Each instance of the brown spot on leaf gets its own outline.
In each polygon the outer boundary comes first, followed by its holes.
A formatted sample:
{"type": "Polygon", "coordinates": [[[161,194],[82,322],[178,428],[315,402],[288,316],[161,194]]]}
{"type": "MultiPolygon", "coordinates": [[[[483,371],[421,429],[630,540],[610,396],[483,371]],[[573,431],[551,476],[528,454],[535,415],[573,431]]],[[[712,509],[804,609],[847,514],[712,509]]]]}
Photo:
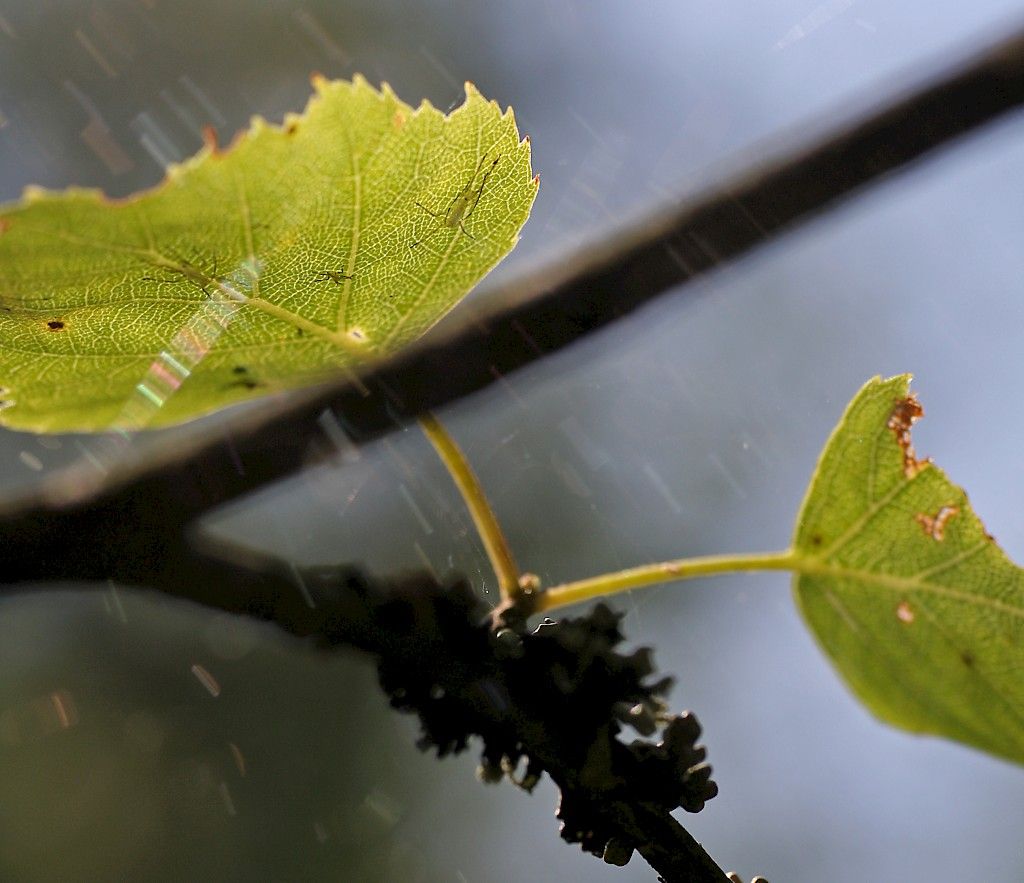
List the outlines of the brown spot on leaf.
{"type": "Polygon", "coordinates": [[[811,544],[816,547],[820,547],[823,542],[823,537],[819,534],[813,534],[810,539],[811,544]]]}
{"type": "Polygon", "coordinates": [[[219,141],[217,132],[214,126],[207,124],[202,127],[201,133],[204,144],[211,154],[217,155],[219,152],[219,141]]]}
{"type": "Polygon", "coordinates": [[[0,235],[5,233],[12,227],[12,223],[9,219],[5,218],[0,218],[0,235]]]}
{"type": "Polygon", "coordinates": [[[60,320],[51,320],[46,323],[49,330],[54,331],[54,332],[63,330],[65,327],[65,323],[60,320]]]}
{"type": "Polygon", "coordinates": [[[226,389],[237,388],[243,388],[247,390],[252,390],[266,386],[266,384],[258,380],[251,375],[248,367],[244,365],[237,365],[232,368],[232,373],[236,379],[226,385],[226,389]]]}
{"type": "Polygon", "coordinates": [[[925,533],[935,541],[943,542],[945,527],[950,518],[959,513],[959,508],[951,505],[945,505],[940,508],[934,517],[923,513],[917,513],[914,520],[922,526],[925,533]]]}
{"type": "Polygon", "coordinates": [[[400,130],[404,125],[406,121],[406,114],[400,110],[395,112],[392,120],[393,126],[396,130],[400,130]]]}
{"type": "Polygon", "coordinates": [[[896,609],[897,618],[902,622],[908,624],[913,622],[915,618],[914,612],[907,601],[901,601],[896,609]]]}
{"type": "Polygon", "coordinates": [[[930,458],[918,460],[911,439],[911,426],[925,414],[915,394],[910,393],[907,397],[897,400],[886,425],[894,434],[903,456],[903,472],[908,479],[915,477],[919,472],[931,463],[930,458]]]}
{"type": "Polygon", "coordinates": [[[298,126],[297,122],[291,122],[286,126],[285,130],[285,134],[290,136],[295,134],[298,130],[298,126]]]}
{"type": "Polygon", "coordinates": [[[967,650],[962,650],[960,656],[961,660],[965,666],[969,667],[973,667],[975,663],[975,658],[971,652],[967,650]]]}

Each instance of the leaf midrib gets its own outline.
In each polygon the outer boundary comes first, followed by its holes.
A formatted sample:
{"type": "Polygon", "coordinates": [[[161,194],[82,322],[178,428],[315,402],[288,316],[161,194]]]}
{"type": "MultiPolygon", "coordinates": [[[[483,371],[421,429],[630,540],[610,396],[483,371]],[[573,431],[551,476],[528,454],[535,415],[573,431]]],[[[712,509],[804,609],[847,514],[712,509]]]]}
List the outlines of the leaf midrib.
{"type": "MultiPolygon", "coordinates": [[[[199,269],[169,258],[158,252],[154,252],[149,255],[156,265],[194,280],[202,286],[210,286],[215,288],[230,301],[251,306],[267,315],[274,317],[323,340],[350,354],[366,355],[365,348],[358,347],[341,329],[334,330],[314,322],[286,308],[271,302],[259,296],[249,296],[224,282],[221,278],[213,277],[199,269]]],[[[258,290],[258,277],[254,277],[254,289],[258,290]]]]}
{"type": "MultiPolygon", "coordinates": [[[[1024,619],[1024,605],[1015,605],[987,596],[969,592],[942,583],[926,582],[919,575],[905,576],[842,566],[815,556],[808,556],[797,550],[793,550],[792,571],[800,575],[838,578],[870,583],[893,591],[904,592],[922,592],[998,611],[1020,619],[1024,619]]],[[[986,541],[966,551],[972,555],[990,543],[986,541]]]]}
{"type": "MultiPolygon", "coordinates": [[[[358,345],[347,336],[341,328],[335,330],[311,321],[292,311],[266,300],[262,297],[245,295],[216,278],[195,267],[168,256],[153,247],[143,248],[97,240],[60,230],[49,229],[25,224],[25,228],[37,233],[51,236],[72,243],[111,252],[135,254],[158,268],[176,272],[204,286],[214,287],[229,300],[244,303],[321,339],[350,354],[357,354],[364,359],[367,354],[366,347],[358,345]]],[[[246,244],[252,248],[251,232],[248,228],[247,205],[244,199],[240,197],[240,208],[243,218],[243,231],[246,235],[246,244]]],[[[254,279],[254,290],[258,291],[258,279],[254,279]]]]}

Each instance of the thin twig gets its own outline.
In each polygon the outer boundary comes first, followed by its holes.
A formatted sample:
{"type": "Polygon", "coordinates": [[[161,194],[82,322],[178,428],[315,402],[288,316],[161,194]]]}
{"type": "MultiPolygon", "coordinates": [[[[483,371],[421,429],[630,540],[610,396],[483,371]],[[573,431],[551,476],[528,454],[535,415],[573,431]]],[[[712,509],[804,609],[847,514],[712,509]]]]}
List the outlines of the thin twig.
{"type": "Polygon", "coordinates": [[[536,594],[530,612],[549,612],[569,605],[636,588],[707,576],[740,572],[793,569],[798,562],[798,556],[791,550],[782,552],[722,555],[685,558],[640,566],[554,586],[536,594]]]}
{"type": "Polygon", "coordinates": [[[458,489],[470,513],[496,575],[502,599],[508,599],[518,595],[520,574],[506,538],[478,479],[460,448],[446,429],[432,413],[426,413],[419,418],[420,427],[442,461],[458,489]]]}

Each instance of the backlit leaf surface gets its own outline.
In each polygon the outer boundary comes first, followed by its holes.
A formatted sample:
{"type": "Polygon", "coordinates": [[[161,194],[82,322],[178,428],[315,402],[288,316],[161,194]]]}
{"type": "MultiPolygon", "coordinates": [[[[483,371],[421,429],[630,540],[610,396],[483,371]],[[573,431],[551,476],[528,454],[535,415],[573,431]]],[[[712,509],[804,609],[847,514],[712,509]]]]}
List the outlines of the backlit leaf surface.
{"type": "Polygon", "coordinates": [[[800,560],[794,584],[798,605],[819,642],[859,698],[882,719],[909,730],[952,738],[1019,762],[1024,762],[1024,575],[987,534],[962,491],[929,461],[918,459],[910,443],[910,425],[923,411],[909,391],[909,376],[870,380],[853,401],[824,449],[797,523],[794,549],[800,560]]]}
{"type": "Polygon", "coordinates": [[[353,83],[314,80],[316,92],[302,116],[288,116],[280,127],[255,118],[248,132],[222,152],[211,141],[195,158],[171,170],[162,186],[124,201],[109,201],[96,191],[45,192],[31,188],[22,201],[0,210],[0,424],[39,431],[135,429],[181,422],[242,399],[305,384],[369,358],[388,355],[422,334],[456,303],[514,246],[536,193],[528,141],[520,141],[513,117],[467,84],[467,102],[447,117],[426,103],[414,111],[385,86],[379,92],[358,76],[353,83]],[[447,225],[453,200],[462,210],[462,226],[447,225]]]}

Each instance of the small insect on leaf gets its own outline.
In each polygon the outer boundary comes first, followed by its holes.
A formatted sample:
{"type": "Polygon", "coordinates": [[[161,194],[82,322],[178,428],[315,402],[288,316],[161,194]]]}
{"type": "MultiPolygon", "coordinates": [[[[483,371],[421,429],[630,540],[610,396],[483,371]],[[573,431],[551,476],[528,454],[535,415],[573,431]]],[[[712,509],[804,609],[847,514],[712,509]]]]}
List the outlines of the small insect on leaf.
{"type": "MultiPolygon", "coordinates": [[[[428,214],[442,223],[435,232],[439,232],[444,229],[457,229],[474,241],[475,237],[466,228],[464,223],[474,212],[479,202],[488,178],[494,170],[501,158],[500,154],[496,156],[491,164],[483,173],[478,187],[474,186],[487,158],[485,153],[480,159],[472,177],[453,197],[444,213],[434,211],[417,201],[416,205],[428,214]]],[[[415,248],[425,240],[420,240],[410,244],[410,248],[415,248]]]]}
{"type": "Polygon", "coordinates": [[[340,271],[330,270],[321,270],[316,272],[314,277],[314,281],[331,281],[336,284],[340,284],[345,280],[351,280],[356,277],[346,274],[340,271]]]}
{"type": "Polygon", "coordinates": [[[288,116],[280,126],[255,118],[248,131],[221,149],[210,136],[197,156],[171,169],[165,184],[129,199],[110,201],[94,190],[29,191],[23,200],[0,208],[0,267],[7,283],[0,297],[0,341],[32,340],[32,347],[0,346],[0,382],[12,388],[0,412],[0,425],[43,432],[133,430],[178,424],[238,401],[323,381],[371,359],[386,358],[423,335],[514,247],[538,189],[530,164],[530,147],[517,131],[514,116],[467,84],[465,103],[446,115],[426,102],[413,109],[386,87],[375,88],[358,76],[351,82],[313,78],[314,94],[302,116],[288,116]],[[462,242],[461,231],[477,240],[427,270],[428,249],[409,251],[409,241],[431,235],[435,227],[462,242]],[[231,373],[237,363],[249,366],[247,375],[231,373]]]}

